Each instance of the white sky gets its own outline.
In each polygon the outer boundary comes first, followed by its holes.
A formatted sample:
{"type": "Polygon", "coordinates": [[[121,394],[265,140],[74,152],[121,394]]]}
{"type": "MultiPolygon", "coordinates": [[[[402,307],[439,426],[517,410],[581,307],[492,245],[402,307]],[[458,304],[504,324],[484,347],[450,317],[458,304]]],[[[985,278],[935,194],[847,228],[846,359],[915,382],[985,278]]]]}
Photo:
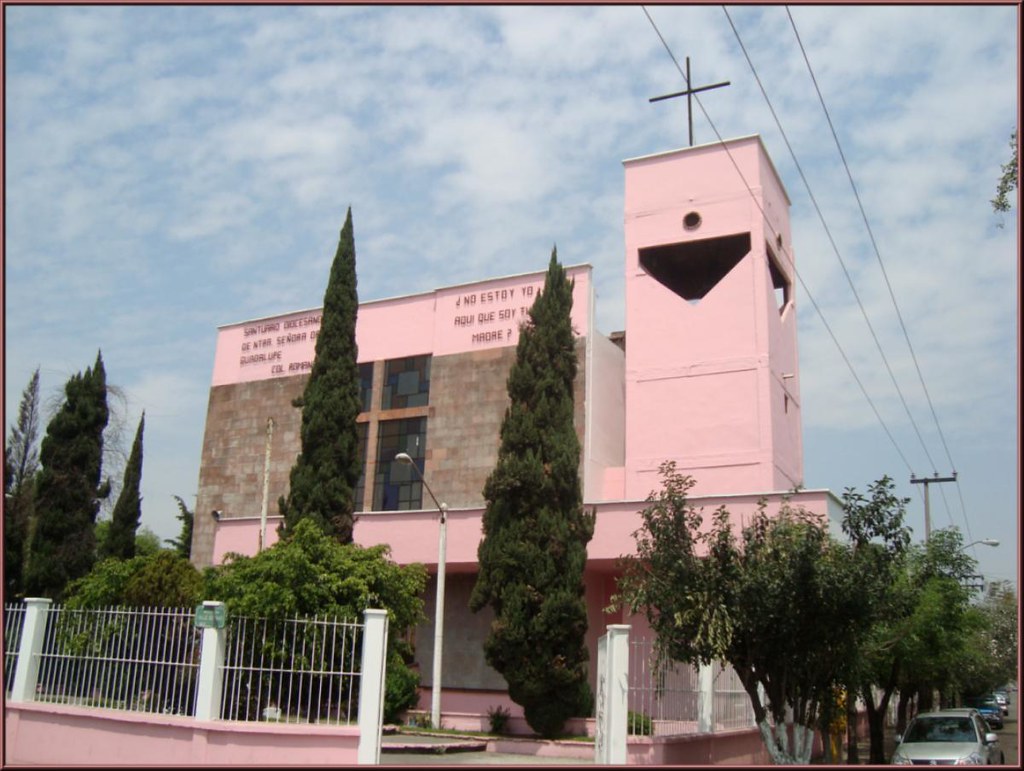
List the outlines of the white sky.
{"type": "MultiPolygon", "coordinates": [[[[546,267],[553,243],[563,264],[593,263],[600,331],[619,330],[623,322],[622,159],[686,146],[686,100],[647,101],[686,86],[641,7],[5,6],[5,434],[33,370],[40,367],[44,401],[53,402],[68,377],[90,365],[101,348],[109,378],[127,397],[116,405],[125,453],[144,408],[143,524],[165,539],[177,536],[175,494],[194,504],[217,325],[320,306],[346,207],[353,207],[360,298],[364,301],[546,267]]],[[[968,539],[999,538],[999,549],[973,548],[986,578],[1016,580],[1018,561],[1018,217],[989,207],[1018,115],[1018,7],[1017,6],[793,6],[792,15],[842,144],[944,436],[944,447],[784,6],[728,7],[831,233],[834,249],[721,6],[653,6],[648,10],[681,65],[689,55],[694,86],[729,80],[733,85],[698,95],[715,129],[695,103],[695,143],[760,133],[791,195],[797,270],[900,448],[895,450],[800,284],[798,293],[806,487],[861,490],[887,473],[911,499],[909,525],[923,538],[922,485],[909,485],[910,474],[959,473],[959,483],[932,486],[932,527],[958,525],[968,539]],[[839,251],[918,428],[912,426],[842,270],[839,251]]]]}

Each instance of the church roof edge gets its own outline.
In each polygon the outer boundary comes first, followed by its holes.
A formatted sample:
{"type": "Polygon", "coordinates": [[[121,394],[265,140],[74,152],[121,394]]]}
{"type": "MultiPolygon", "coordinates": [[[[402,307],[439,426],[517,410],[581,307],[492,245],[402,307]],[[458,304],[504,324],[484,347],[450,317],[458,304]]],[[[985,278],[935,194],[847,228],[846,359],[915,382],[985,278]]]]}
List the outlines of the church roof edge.
{"type": "MultiPolygon", "coordinates": [[[[447,285],[429,290],[363,301],[359,301],[359,306],[370,305],[395,301],[410,298],[433,295],[440,291],[455,289],[489,282],[506,280],[547,273],[547,268],[540,270],[484,278],[473,281],[447,285]]],[[[218,330],[275,319],[282,317],[322,311],[322,306],[286,311],[224,324],[216,326],[218,330]]],[[[571,265],[562,266],[567,272],[584,268],[593,271],[593,264],[584,262],[571,265]]]]}
{"type": "Polygon", "coordinates": [[[784,183],[772,159],[765,146],[760,134],[751,134],[743,136],[686,147],[652,153],[625,159],[621,161],[624,166],[636,162],[671,156],[716,146],[732,145],[752,139],[756,139],[776,179],[788,205],[793,205],[784,183]]]}

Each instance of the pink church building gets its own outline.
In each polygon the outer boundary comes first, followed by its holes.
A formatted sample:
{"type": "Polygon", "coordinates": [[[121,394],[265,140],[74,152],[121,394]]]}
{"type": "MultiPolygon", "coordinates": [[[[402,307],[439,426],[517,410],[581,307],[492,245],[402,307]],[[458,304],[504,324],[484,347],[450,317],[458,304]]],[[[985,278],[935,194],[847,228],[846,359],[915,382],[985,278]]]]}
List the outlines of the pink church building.
{"type": "MultiPolygon", "coordinates": [[[[573,321],[580,364],[576,387],[576,425],[582,448],[580,463],[585,506],[597,513],[585,574],[591,663],[596,662],[597,640],[608,624],[629,623],[642,635],[645,620],[605,611],[615,590],[619,558],[632,552],[645,498],[662,484],[657,467],[668,459],[697,481],[690,495],[708,514],[724,504],[738,521],[750,516],[763,498],[775,509],[783,497],[837,521],[840,501],[828,490],[804,490],[794,262],[787,194],[758,136],[625,160],[625,331],[606,336],[595,330],[592,266],[567,266],[574,287],[573,321]]],[[[357,335],[364,410],[357,420],[364,462],[354,540],[363,545],[387,543],[397,563],[421,562],[436,576],[439,517],[414,470],[394,458],[399,452],[411,455],[436,497],[448,505],[442,713],[483,715],[495,704],[509,704],[503,678],[484,661],[482,647],[492,616],[468,611],[468,597],[475,581],[484,502],[481,489],[497,458],[500,425],[508,400],[505,382],[515,354],[519,323],[544,283],[546,261],[539,254],[537,271],[359,304],[357,335]]],[[[218,564],[229,551],[250,554],[276,541],[277,507],[299,448],[300,411],[290,405],[305,387],[321,315],[314,309],[223,326],[218,334],[203,448],[192,552],[197,567],[218,564]]],[[[432,581],[425,590],[425,621],[414,639],[426,702],[430,699],[435,590],[432,581]]]]}

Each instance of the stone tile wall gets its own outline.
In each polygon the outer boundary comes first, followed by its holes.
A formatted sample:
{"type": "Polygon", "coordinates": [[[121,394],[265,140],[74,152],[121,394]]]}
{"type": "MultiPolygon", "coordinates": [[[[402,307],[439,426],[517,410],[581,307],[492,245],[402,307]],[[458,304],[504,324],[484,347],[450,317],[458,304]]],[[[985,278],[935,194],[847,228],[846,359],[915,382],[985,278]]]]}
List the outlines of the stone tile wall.
{"type": "MultiPolygon", "coordinates": [[[[212,564],[214,521],[210,511],[219,510],[224,518],[261,516],[268,417],[273,419],[268,509],[270,516],[278,513],[278,498],[287,493],[290,471],[300,450],[301,410],[292,407],[292,400],[302,395],[309,375],[300,375],[211,388],[202,453],[191,559],[200,568],[212,564]]],[[[509,402],[506,381],[516,353],[513,346],[433,358],[431,365],[430,406],[380,411],[383,362],[374,362],[373,410],[360,416],[360,421],[369,421],[366,485],[362,510],[371,508],[378,421],[428,415],[425,476],[436,496],[453,508],[483,507],[482,488],[497,459],[501,423],[509,402]]],[[[577,344],[579,368],[575,386],[575,421],[582,448],[585,419],[585,342],[581,338],[577,344]]],[[[433,505],[427,498],[424,507],[433,505]]]]}

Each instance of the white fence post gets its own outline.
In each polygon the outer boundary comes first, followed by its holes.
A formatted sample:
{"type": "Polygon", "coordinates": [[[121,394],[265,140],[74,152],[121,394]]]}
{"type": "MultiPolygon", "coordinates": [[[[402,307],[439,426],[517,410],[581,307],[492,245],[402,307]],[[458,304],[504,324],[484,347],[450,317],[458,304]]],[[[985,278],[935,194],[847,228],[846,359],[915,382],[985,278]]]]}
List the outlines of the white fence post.
{"type": "Polygon", "coordinates": [[[700,663],[698,678],[699,685],[698,698],[698,730],[702,733],[711,733],[714,729],[714,663],[706,665],[700,663]]]}
{"type": "Polygon", "coordinates": [[[356,762],[361,765],[377,765],[380,761],[380,746],[381,742],[388,631],[388,618],[386,610],[368,609],[364,611],[364,626],[362,643],[358,713],[359,741],[356,762]]]}
{"type": "Polygon", "coordinates": [[[47,621],[52,600],[45,598],[26,598],[24,601],[26,605],[12,692],[9,698],[11,702],[30,702],[35,700],[39,668],[47,621]]]}
{"type": "Polygon", "coordinates": [[[606,634],[599,639],[597,681],[595,754],[594,759],[596,764],[624,765],[627,759],[628,703],[629,625],[608,625],[606,634]]]}
{"type": "MultiPolygon", "coordinates": [[[[210,721],[219,719],[223,682],[223,669],[225,658],[227,629],[213,626],[205,626],[202,633],[199,674],[197,687],[195,716],[196,720],[210,721]]],[[[206,608],[216,608],[224,604],[220,601],[205,601],[201,604],[206,608]]]]}
{"type": "Polygon", "coordinates": [[[594,760],[595,764],[603,764],[607,762],[607,709],[608,691],[607,678],[608,638],[607,634],[598,638],[597,657],[595,707],[595,745],[594,760]]]}

